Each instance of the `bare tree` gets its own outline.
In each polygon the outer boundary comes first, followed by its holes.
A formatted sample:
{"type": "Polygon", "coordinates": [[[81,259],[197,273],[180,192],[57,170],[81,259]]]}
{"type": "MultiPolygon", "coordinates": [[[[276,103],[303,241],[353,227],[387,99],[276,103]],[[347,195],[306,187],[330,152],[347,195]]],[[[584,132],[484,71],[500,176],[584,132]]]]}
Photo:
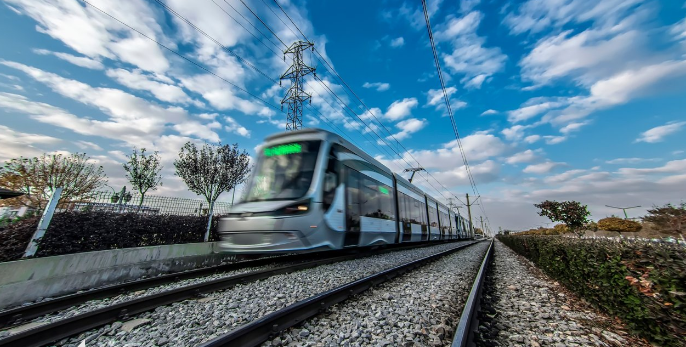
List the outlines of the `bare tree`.
{"type": "Polygon", "coordinates": [[[181,149],[179,157],[174,163],[176,175],[182,178],[192,192],[204,196],[210,207],[208,227],[205,237],[206,242],[209,238],[209,234],[214,204],[221,193],[229,191],[239,184],[245,181],[250,170],[250,160],[246,151],[240,152],[237,144],[232,145],[211,145],[206,143],[202,148],[198,148],[194,143],[188,142],[181,149]]]}
{"type": "Polygon", "coordinates": [[[146,149],[141,147],[140,152],[134,147],[133,152],[130,156],[127,156],[128,162],[123,164],[123,167],[127,173],[126,176],[134,189],[140,193],[141,197],[139,203],[139,207],[143,205],[144,197],[148,190],[156,190],[158,185],[162,186],[160,172],[162,168],[159,155],[157,151],[146,156],[146,149]]]}
{"type": "Polygon", "coordinates": [[[2,200],[3,204],[20,204],[41,210],[57,187],[63,188],[62,196],[60,201],[67,202],[87,199],[98,189],[105,185],[107,181],[102,167],[91,163],[85,153],[73,153],[67,156],[60,154],[54,154],[50,155],[44,154],[40,157],[28,158],[21,157],[7,161],[0,173],[0,184],[6,188],[23,192],[25,195],[17,198],[2,200]]]}
{"type": "Polygon", "coordinates": [[[653,206],[653,208],[647,211],[649,214],[643,217],[643,221],[653,223],[662,231],[677,232],[684,241],[684,237],[683,230],[686,225],[686,203],[682,202],[676,206],[669,203],[663,206],[653,206]]]}

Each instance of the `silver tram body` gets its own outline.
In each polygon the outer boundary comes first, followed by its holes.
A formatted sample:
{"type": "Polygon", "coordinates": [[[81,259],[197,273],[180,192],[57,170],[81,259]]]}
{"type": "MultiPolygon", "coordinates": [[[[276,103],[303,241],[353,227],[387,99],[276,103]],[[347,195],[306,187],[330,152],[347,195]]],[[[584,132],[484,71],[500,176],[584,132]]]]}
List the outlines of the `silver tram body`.
{"type": "Polygon", "coordinates": [[[361,247],[406,242],[467,238],[471,236],[463,218],[384,166],[379,162],[338,135],[320,129],[307,129],[269,136],[260,148],[254,169],[240,202],[233,206],[229,213],[219,219],[218,230],[221,240],[218,244],[223,251],[239,253],[280,253],[339,249],[347,247],[361,247]]]}

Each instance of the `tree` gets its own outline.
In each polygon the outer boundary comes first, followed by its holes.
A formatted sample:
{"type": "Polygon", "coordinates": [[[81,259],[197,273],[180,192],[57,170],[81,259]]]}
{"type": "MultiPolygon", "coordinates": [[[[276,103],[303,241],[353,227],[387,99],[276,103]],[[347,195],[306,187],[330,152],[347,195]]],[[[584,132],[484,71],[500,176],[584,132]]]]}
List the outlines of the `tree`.
{"type": "Polygon", "coordinates": [[[159,155],[156,150],[153,154],[147,155],[145,154],[146,148],[140,148],[140,154],[134,146],[133,153],[129,156],[127,156],[128,162],[123,164],[123,167],[127,173],[126,176],[133,187],[136,190],[140,193],[141,197],[139,203],[139,208],[143,203],[144,197],[148,190],[156,190],[158,185],[162,186],[160,172],[162,168],[159,155]]]}
{"type": "Polygon", "coordinates": [[[63,190],[60,201],[66,202],[90,199],[92,194],[107,182],[102,166],[97,166],[90,162],[90,158],[84,153],[73,153],[68,155],[58,154],[48,155],[44,153],[41,157],[27,158],[22,157],[8,160],[0,172],[0,186],[25,193],[25,195],[11,199],[7,199],[0,201],[5,205],[12,205],[19,204],[40,210],[46,205],[48,200],[56,188],[61,187],[63,190]]]}
{"type": "Polygon", "coordinates": [[[533,205],[541,210],[537,213],[541,216],[547,217],[553,222],[561,222],[565,224],[568,229],[580,237],[584,235],[583,225],[588,222],[587,218],[591,213],[587,210],[587,206],[575,201],[566,201],[560,202],[547,200],[533,205]]]}
{"type": "Polygon", "coordinates": [[[210,207],[208,227],[205,237],[206,242],[209,238],[209,230],[211,222],[214,203],[221,193],[229,191],[239,184],[245,181],[250,170],[250,160],[246,151],[240,152],[237,145],[211,145],[206,143],[201,149],[197,148],[195,144],[188,142],[180,150],[179,157],[174,163],[176,175],[182,178],[192,192],[204,196],[210,207]]]}
{"type": "Polygon", "coordinates": [[[684,239],[683,230],[686,225],[686,203],[681,201],[680,205],[676,206],[669,203],[661,207],[653,206],[653,209],[648,210],[649,215],[642,218],[644,222],[649,222],[654,224],[659,228],[665,231],[671,231],[680,234],[681,238],[684,239]]]}

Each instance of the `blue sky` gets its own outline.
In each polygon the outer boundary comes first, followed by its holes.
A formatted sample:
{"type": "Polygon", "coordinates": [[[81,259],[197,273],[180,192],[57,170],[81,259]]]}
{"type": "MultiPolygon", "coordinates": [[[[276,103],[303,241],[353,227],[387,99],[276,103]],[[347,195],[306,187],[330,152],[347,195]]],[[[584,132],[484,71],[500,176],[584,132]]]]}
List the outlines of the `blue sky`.
{"type": "MultiPolygon", "coordinates": [[[[547,199],[577,200],[589,205],[594,220],[618,212],[604,205],[640,205],[645,208],[630,211],[637,216],[652,205],[683,200],[686,181],[686,2],[674,1],[610,0],[506,1],[433,1],[428,2],[434,36],[460,134],[481,198],[474,215],[487,213],[492,227],[520,229],[545,224],[531,204],[547,199]]],[[[204,71],[79,0],[5,0],[0,9],[0,74],[0,160],[57,151],[87,153],[106,170],[111,186],[125,185],[121,164],[134,146],[161,151],[164,163],[164,184],[155,194],[193,196],[173,173],[172,161],[185,141],[237,143],[252,154],[264,137],[284,129],[286,115],[254,97],[278,106],[286,87],[273,83],[288,68],[281,51],[300,36],[273,1],[208,0],[193,1],[167,0],[162,2],[207,34],[212,41],[153,0],[88,1],[135,29],[213,72],[204,71]],[[249,12],[248,6],[276,33],[277,38],[249,12]]],[[[304,58],[317,69],[319,81],[309,77],[304,87],[313,94],[312,106],[305,109],[304,126],[337,131],[398,172],[417,160],[433,177],[423,174],[414,181],[436,197],[473,195],[445,109],[421,7],[419,1],[278,1],[366,107],[310,52],[304,58]],[[348,112],[354,109],[365,124],[348,112]],[[390,134],[403,145],[394,145],[390,134]]]]}

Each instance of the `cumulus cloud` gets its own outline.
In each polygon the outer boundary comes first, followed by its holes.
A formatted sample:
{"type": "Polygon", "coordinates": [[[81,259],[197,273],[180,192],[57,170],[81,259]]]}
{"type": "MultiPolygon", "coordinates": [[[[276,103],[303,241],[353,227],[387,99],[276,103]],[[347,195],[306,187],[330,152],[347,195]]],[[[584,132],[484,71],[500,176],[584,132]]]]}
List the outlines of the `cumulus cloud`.
{"type": "MultiPolygon", "coordinates": [[[[440,148],[433,150],[411,150],[402,154],[402,159],[390,159],[382,157],[377,158],[383,163],[390,167],[407,167],[406,161],[412,163],[414,162],[413,157],[418,159],[426,170],[433,169],[443,171],[452,170],[458,165],[462,165],[462,157],[456,139],[442,144],[440,148]]],[[[462,138],[462,143],[464,151],[471,165],[499,156],[509,150],[509,146],[502,142],[500,138],[491,134],[483,133],[477,133],[462,138]]]]}
{"type": "Polygon", "coordinates": [[[148,91],[154,95],[159,100],[171,103],[179,103],[186,104],[192,102],[191,98],[179,87],[174,85],[159,82],[154,80],[154,76],[146,75],[140,70],[129,71],[124,69],[109,69],[106,71],[106,75],[125,86],[132,89],[148,91]]]}
{"type": "MultiPolygon", "coordinates": [[[[85,6],[69,0],[8,0],[13,5],[24,14],[29,16],[38,22],[38,30],[62,42],[77,52],[90,58],[98,60],[103,58],[120,60],[147,71],[164,72],[169,68],[169,62],[157,44],[128,29],[113,19],[104,15],[90,6],[85,6]]],[[[157,22],[158,15],[146,2],[138,0],[121,2],[99,2],[97,6],[104,11],[120,19],[148,36],[161,42],[170,42],[162,33],[161,28],[157,22]]]]}
{"type": "Polygon", "coordinates": [[[506,159],[506,162],[509,164],[528,163],[533,161],[537,159],[538,155],[535,153],[538,151],[534,151],[529,149],[524,151],[515,154],[506,159]]]}
{"type": "Polygon", "coordinates": [[[371,82],[366,82],[363,84],[363,88],[372,88],[377,90],[378,91],[385,91],[391,88],[389,83],[377,82],[369,83],[371,82]]]}
{"type": "Polygon", "coordinates": [[[662,141],[665,137],[669,135],[677,132],[681,130],[684,125],[686,125],[686,122],[677,122],[673,121],[661,126],[655,127],[648,130],[642,133],[634,142],[639,142],[654,143],[662,141]]]}
{"type": "Polygon", "coordinates": [[[611,160],[605,161],[605,163],[614,165],[617,164],[633,164],[645,162],[654,162],[659,161],[662,159],[654,158],[617,158],[611,160]]]}
{"type": "Polygon", "coordinates": [[[489,109],[487,110],[482,113],[481,112],[481,116],[483,116],[496,114],[500,113],[498,111],[491,109],[489,109]]]}
{"type": "Polygon", "coordinates": [[[522,171],[526,173],[541,174],[545,174],[550,172],[559,167],[566,166],[566,164],[561,162],[555,162],[549,161],[544,163],[534,164],[529,165],[522,171]]]}
{"type": "MultiPolygon", "coordinates": [[[[447,115],[447,112],[444,96],[443,89],[430,89],[427,93],[427,102],[425,107],[434,106],[437,111],[441,111],[446,112],[444,115],[447,115]]],[[[467,103],[463,101],[455,99],[450,97],[457,92],[457,88],[453,86],[446,88],[445,94],[447,94],[451,104],[451,109],[454,111],[466,107],[467,103]]]]}
{"type": "Polygon", "coordinates": [[[35,49],[34,52],[38,54],[45,55],[53,55],[61,59],[71,63],[75,65],[90,69],[102,70],[104,67],[100,61],[86,57],[81,56],[77,56],[66,53],[58,52],[53,52],[48,50],[42,49],[35,49]]]}
{"type": "Polygon", "coordinates": [[[387,119],[391,121],[396,121],[405,118],[411,114],[411,110],[417,106],[418,102],[416,98],[403,98],[405,99],[395,101],[388,107],[384,116],[387,119]]]}
{"type": "Polygon", "coordinates": [[[246,128],[242,126],[234,119],[226,115],[225,120],[226,122],[225,129],[230,132],[235,133],[241,136],[248,138],[250,138],[250,131],[246,128]]]}
{"type": "Polygon", "coordinates": [[[485,38],[478,35],[476,31],[483,17],[482,13],[478,11],[472,11],[461,17],[449,17],[446,23],[438,25],[435,34],[436,41],[450,42],[452,46],[452,53],[442,55],[444,63],[450,72],[463,76],[460,81],[466,87],[479,89],[488,78],[503,69],[507,58],[498,47],[486,47],[485,38]]]}
{"type": "Polygon", "coordinates": [[[411,118],[401,121],[395,125],[401,131],[391,136],[387,137],[387,139],[393,139],[400,141],[410,137],[410,135],[417,132],[423,128],[427,125],[426,119],[411,118]]]}
{"type": "Polygon", "coordinates": [[[390,45],[391,47],[396,48],[402,47],[405,43],[404,39],[403,37],[399,37],[392,40],[391,39],[390,45]]]}
{"type": "Polygon", "coordinates": [[[0,148],[0,160],[4,161],[21,156],[28,157],[38,156],[45,152],[45,149],[54,149],[54,146],[62,142],[60,139],[49,136],[39,134],[19,132],[6,126],[0,125],[0,138],[2,138],[3,145],[0,148]]]}

